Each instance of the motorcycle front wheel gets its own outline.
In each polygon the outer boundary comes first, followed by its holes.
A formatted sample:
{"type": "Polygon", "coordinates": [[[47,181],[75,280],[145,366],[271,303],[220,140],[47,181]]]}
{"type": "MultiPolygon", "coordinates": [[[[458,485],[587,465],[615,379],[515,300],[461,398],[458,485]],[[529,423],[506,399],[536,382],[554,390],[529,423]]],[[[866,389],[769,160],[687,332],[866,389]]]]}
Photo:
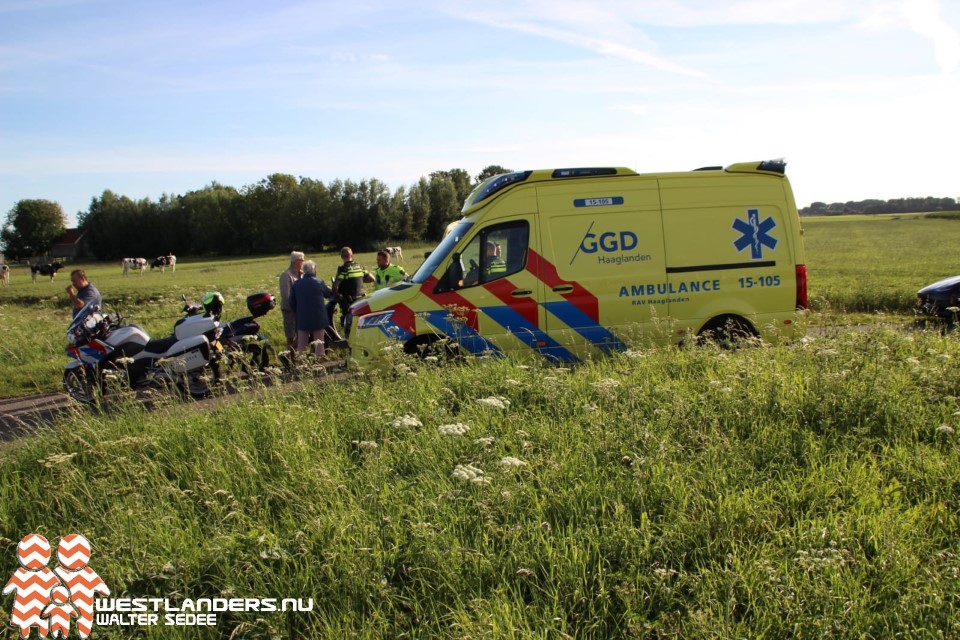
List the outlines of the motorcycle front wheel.
{"type": "Polygon", "coordinates": [[[64,383],[67,394],[73,399],[85,404],[97,404],[99,393],[99,385],[96,377],[96,373],[86,367],[81,366],[68,369],[64,372],[64,383]]]}

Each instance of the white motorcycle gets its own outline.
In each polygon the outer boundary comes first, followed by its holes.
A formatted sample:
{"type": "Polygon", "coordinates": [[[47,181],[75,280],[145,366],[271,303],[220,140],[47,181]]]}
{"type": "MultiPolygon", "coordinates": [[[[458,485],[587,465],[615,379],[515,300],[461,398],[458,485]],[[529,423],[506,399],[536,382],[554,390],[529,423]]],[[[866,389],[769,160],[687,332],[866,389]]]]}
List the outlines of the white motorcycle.
{"type": "Polygon", "coordinates": [[[99,306],[90,302],[79,311],[67,331],[68,345],[65,352],[73,359],[64,369],[64,380],[67,394],[81,403],[95,404],[109,383],[135,388],[178,388],[195,398],[203,398],[211,393],[210,381],[214,378],[212,365],[222,348],[219,342],[219,322],[213,317],[197,316],[176,324],[173,336],[154,340],[137,324],[124,324],[124,318],[118,313],[104,313],[99,306]]]}

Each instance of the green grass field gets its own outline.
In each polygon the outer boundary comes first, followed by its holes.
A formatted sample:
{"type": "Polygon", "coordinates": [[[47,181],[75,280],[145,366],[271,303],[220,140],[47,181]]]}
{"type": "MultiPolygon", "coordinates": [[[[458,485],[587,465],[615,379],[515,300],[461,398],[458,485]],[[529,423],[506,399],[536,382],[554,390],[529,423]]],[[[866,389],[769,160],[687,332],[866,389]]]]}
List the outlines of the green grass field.
{"type": "MultiPolygon", "coordinates": [[[[9,576],[15,569],[18,540],[31,531],[56,542],[63,534],[81,532],[94,545],[91,563],[116,596],[169,599],[173,605],[198,598],[313,598],[311,612],[221,612],[211,627],[97,626],[94,637],[184,638],[952,638],[960,634],[960,345],[954,335],[904,330],[916,289],[956,270],[948,252],[960,224],[949,219],[804,220],[812,300],[811,323],[822,326],[847,324],[847,317],[876,319],[871,327],[818,329],[801,342],[728,351],[708,347],[645,349],[570,368],[475,360],[443,367],[399,360],[390,374],[253,390],[206,411],[173,401],[152,411],[121,402],[102,415],[78,411],[50,429],[0,448],[0,568],[9,576]]],[[[226,318],[234,317],[246,293],[274,288],[284,257],[192,264],[186,259],[175,274],[119,277],[120,266],[91,265],[90,273],[107,298],[116,297],[138,310],[137,320],[158,333],[179,315],[179,291],[193,297],[214,286],[228,295],[226,318]]],[[[30,378],[20,389],[57,387],[62,355],[66,283],[18,284],[0,292],[8,338],[3,359],[20,356],[30,378]],[[35,364],[38,349],[53,362],[35,364]]],[[[267,315],[270,337],[280,340],[279,314],[267,315]]],[[[336,257],[321,260],[321,274],[333,273],[336,257]]],[[[28,377],[3,363],[5,380],[28,377]]]]}

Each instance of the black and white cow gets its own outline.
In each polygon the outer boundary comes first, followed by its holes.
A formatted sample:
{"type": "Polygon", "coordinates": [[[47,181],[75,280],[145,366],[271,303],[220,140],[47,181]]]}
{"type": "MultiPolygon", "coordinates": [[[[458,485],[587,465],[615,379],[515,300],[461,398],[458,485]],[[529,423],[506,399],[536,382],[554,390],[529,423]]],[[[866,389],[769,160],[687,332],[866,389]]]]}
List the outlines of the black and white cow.
{"type": "Polygon", "coordinates": [[[49,276],[51,281],[53,280],[59,270],[63,268],[64,264],[57,260],[56,262],[39,265],[30,265],[33,284],[37,282],[38,275],[43,276],[49,276]]]}
{"type": "Polygon", "coordinates": [[[141,276],[142,276],[145,270],[148,261],[144,258],[123,258],[122,264],[123,268],[123,275],[127,276],[129,270],[138,270],[141,276]]]}
{"type": "Polygon", "coordinates": [[[159,256],[151,262],[151,270],[158,267],[162,273],[168,265],[174,273],[176,269],[176,256],[169,254],[165,256],[159,256]]]}
{"type": "Polygon", "coordinates": [[[5,264],[0,264],[0,282],[4,286],[8,286],[9,282],[10,268],[5,264]]]}
{"type": "Polygon", "coordinates": [[[395,259],[398,263],[403,261],[402,247],[398,246],[393,246],[391,247],[386,247],[385,249],[392,259],[395,259]]]}

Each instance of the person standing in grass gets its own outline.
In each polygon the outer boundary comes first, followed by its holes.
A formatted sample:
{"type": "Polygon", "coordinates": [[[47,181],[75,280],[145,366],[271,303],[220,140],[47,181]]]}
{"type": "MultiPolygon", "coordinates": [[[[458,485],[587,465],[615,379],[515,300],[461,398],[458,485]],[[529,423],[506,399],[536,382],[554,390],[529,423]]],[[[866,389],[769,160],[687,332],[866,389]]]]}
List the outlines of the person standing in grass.
{"type": "MultiPolygon", "coordinates": [[[[363,283],[374,283],[374,276],[361,265],[354,261],[352,248],[344,246],[341,251],[341,257],[343,264],[338,267],[333,285],[333,290],[342,315],[341,319],[346,337],[350,335],[350,322],[351,318],[349,312],[350,304],[363,297],[363,283]]],[[[332,311],[333,305],[327,311],[332,311]]]]}
{"type": "Polygon", "coordinates": [[[293,251],[290,255],[290,266],[279,276],[280,304],[283,321],[284,332],[287,344],[287,349],[292,352],[297,347],[297,332],[294,312],[290,305],[289,299],[292,285],[301,278],[304,261],[304,253],[300,251],[293,251]]]}
{"type": "Polygon", "coordinates": [[[84,270],[80,269],[76,269],[71,272],[70,277],[72,285],[67,286],[66,291],[70,297],[73,307],[72,314],[74,318],[84,306],[89,302],[94,301],[102,307],[102,297],[98,289],[88,281],[84,270]]]}
{"type": "Polygon", "coordinates": [[[316,277],[316,263],[312,260],[303,262],[303,276],[292,285],[289,297],[289,303],[295,315],[297,335],[297,351],[302,353],[306,351],[308,345],[313,344],[315,348],[314,353],[319,357],[325,356],[324,335],[330,323],[326,308],[325,299],[333,297],[333,290],[321,279],[316,277]]]}
{"type": "Polygon", "coordinates": [[[374,282],[375,291],[392,286],[404,280],[407,276],[406,271],[398,265],[391,264],[390,254],[385,250],[380,250],[377,254],[377,268],[374,272],[375,284],[374,282]]]}

